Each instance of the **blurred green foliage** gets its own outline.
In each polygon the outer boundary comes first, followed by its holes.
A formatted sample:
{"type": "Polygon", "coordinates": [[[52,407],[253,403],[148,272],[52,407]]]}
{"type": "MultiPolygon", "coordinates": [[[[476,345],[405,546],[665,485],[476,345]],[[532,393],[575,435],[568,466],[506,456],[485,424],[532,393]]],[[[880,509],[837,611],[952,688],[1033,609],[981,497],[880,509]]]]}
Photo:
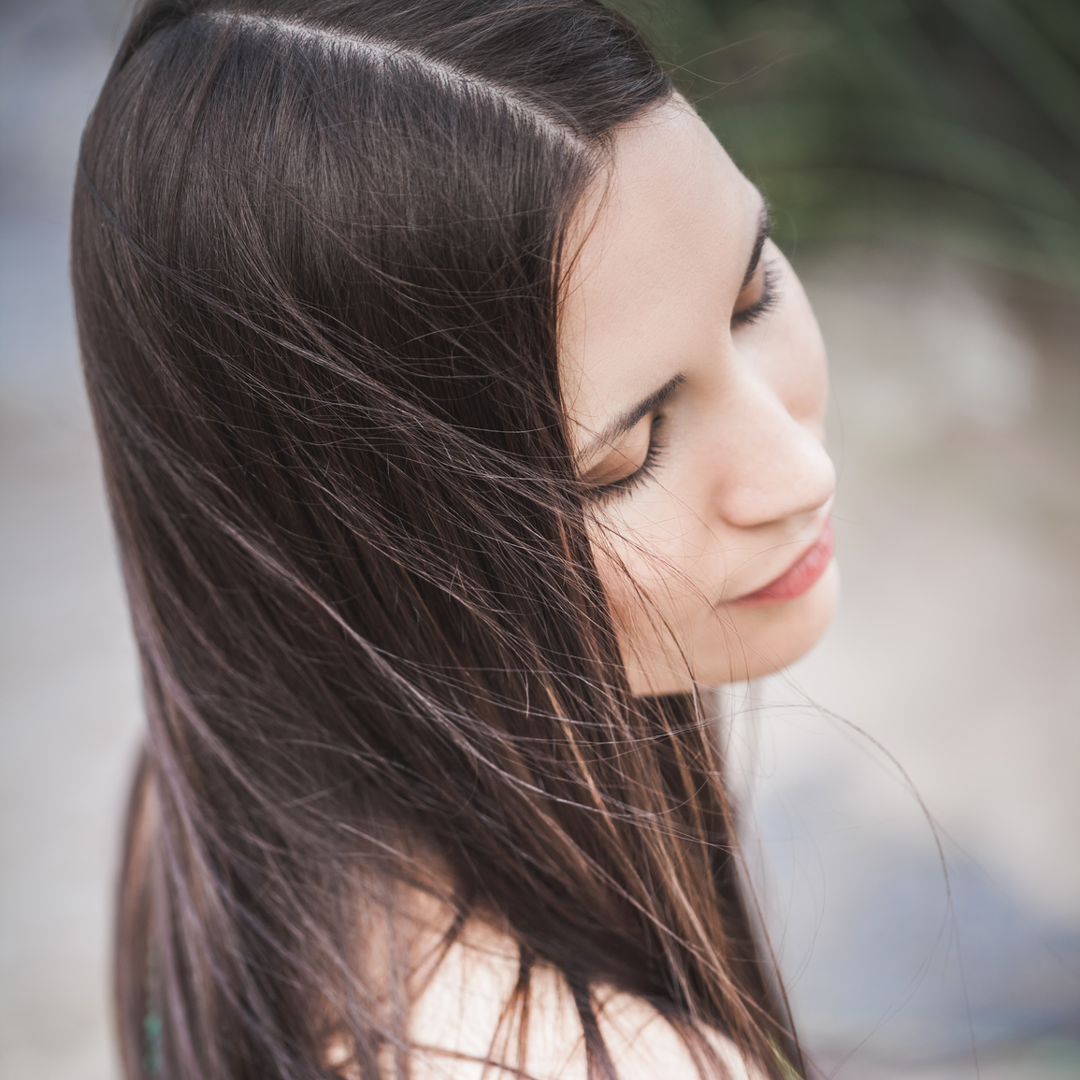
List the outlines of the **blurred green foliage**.
{"type": "Polygon", "coordinates": [[[902,235],[917,242],[951,246],[1013,268],[1080,285],[1080,0],[615,0],[647,32],[672,70],[678,86],[691,98],[740,166],[767,194],[775,208],[777,238],[787,247],[829,240],[902,235]]]}

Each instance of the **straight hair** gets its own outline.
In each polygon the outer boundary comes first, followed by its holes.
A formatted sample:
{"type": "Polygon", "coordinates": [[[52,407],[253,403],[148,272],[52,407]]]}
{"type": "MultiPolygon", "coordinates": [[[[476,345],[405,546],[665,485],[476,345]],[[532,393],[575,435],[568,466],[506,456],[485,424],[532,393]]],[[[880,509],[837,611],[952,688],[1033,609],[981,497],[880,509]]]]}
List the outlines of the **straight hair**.
{"type": "Polygon", "coordinates": [[[142,667],[147,731],[128,812],[116,927],[115,992],[127,1080],[314,1080],[343,1074],[325,1055],[330,1038],[347,1047],[349,1077],[409,1076],[408,994],[400,964],[384,980],[367,947],[381,925],[393,925],[399,884],[434,893],[455,913],[445,947],[474,916],[505,925],[520,947],[520,976],[506,1014],[527,1015],[531,972],[544,963],[566,978],[582,1025],[590,1079],[617,1076],[598,1024],[597,986],[609,985],[652,1003],[684,1039],[704,1077],[727,1075],[706,1034],[721,1031],[764,1077],[802,1076],[799,1054],[747,908],[715,734],[695,694],[648,699],[631,696],[587,534],[588,505],[575,475],[556,363],[560,288],[572,259],[566,230],[588,187],[603,181],[618,128],[673,94],[663,69],[626,18],[590,0],[150,0],[137,11],[84,134],[74,201],[72,261],[80,342],[142,667]]]}

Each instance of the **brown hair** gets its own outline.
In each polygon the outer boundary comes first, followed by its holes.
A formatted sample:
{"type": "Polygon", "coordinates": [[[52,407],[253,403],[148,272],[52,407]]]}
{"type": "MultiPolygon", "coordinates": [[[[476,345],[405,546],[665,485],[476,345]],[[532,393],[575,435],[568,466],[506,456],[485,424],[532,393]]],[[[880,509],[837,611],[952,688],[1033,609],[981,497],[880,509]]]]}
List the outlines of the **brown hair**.
{"type": "Polygon", "coordinates": [[[357,1076],[408,1071],[407,1011],[388,1009],[357,945],[358,912],[387,904],[378,882],[427,880],[415,867],[427,852],[446,866],[458,928],[477,912],[498,916],[522,946],[517,1006],[524,1007],[533,962],[555,965],[571,987],[584,1030],[590,1077],[614,1077],[590,989],[603,982],[651,1001],[678,1029],[707,1074],[725,1074],[701,1032],[718,1028],[769,1076],[789,1075],[795,1051],[747,918],[713,733],[691,696],[640,700],[630,696],[585,530],[586,511],[568,447],[556,362],[558,291],[568,219],[607,158],[617,126],[671,95],[668,79],[630,23],[591,0],[154,0],[137,12],[85,133],[74,205],[73,272],[83,355],[142,662],[149,730],[130,808],[117,926],[116,988],[126,1075],[181,1080],[298,1080],[335,1075],[324,1059],[328,1029],[345,1034],[357,1076]]]}

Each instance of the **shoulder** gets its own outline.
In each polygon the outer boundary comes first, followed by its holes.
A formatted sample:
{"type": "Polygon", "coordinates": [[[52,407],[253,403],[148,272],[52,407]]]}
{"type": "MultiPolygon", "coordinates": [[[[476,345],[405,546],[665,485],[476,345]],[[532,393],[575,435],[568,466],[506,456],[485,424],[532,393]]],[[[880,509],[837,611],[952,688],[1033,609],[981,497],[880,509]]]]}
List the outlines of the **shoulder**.
{"type": "MultiPolygon", "coordinates": [[[[628,994],[600,989],[600,1025],[613,1060],[623,1080],[670,1080],[671,1076],[692,1077],[697,1075],[693,1060],[684,1042],[667,1020],[648,1002],[628,994]]],[[[707,1032],[708,1041],[726,1068],[729,1080],[761,1080],[760,1074],[749,1068],[733,1043],[719,1032],[707,1032]]]]}
{"type": "MultiPolygon", "coordinates": [[[[587,1080],[584,1035],[569,987],[557,969],[539,964],[530,973],[527,1007],[523,1007],[519,951],[511,936],[481,922],[470,922],[444,954],[441,950],[426,972],[412,1008],[410,1034],[415,1046],[412,1064],[413,1080],[483,1080],[521,1070],[534,1080],[587,1080]]],[[[600,1030],[621,1080],[670,1080],[671,1076],[696,1077],[693,1058],[675,1029],[645,1000],[601,986],[594,992],[600,1030]]],[[[755,1080],[733,1045],[717,1032],[709,1037],[732,1080],[755,1080]]]]}

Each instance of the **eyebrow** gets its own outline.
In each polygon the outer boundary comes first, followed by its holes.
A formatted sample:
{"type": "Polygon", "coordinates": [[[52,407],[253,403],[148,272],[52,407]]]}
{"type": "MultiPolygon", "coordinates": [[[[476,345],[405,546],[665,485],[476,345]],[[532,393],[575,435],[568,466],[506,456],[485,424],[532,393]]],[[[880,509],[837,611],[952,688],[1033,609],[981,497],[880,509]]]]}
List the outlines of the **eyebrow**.
{"type": "Polygon", "coordinates": [[[579,461],[586,461],[598,450],[603,447],[610,447],[619,437],[633,429],[645,416],[663,404],[687,377],[682,373],[678,373],[656,391],[625,412],[619,415],[606,426],[597,438],[590,442],[578,457],[579,461]]]}
{"type": "Polygon", "coordinates": [[[758,228],[747,269],[743,279],[741,288],[745,289],[752,279],[760,262],[764,243],[768,239],[771,229],[771,215],[768,203],[763,200],[759,215],[758,228]]]}
{"type": "MultiPolygon", "coordinates": [[[[686,376],[682,373],[678,373],[655,392],[624,413],[617,417],[603,429],[599,436],[590,442],[578,456],[578,461],[587,461],[602,447],[609,447],[621,436],[634,428],[644,417],[664,403],[679,385],[685,382],[686,376]]],[[[771,232],[771,214],[768,202],[763,198],[759,212],[757,233],[741,288],[745,288],[751,280],[760,262],[764,244],[771,232]]]]}

